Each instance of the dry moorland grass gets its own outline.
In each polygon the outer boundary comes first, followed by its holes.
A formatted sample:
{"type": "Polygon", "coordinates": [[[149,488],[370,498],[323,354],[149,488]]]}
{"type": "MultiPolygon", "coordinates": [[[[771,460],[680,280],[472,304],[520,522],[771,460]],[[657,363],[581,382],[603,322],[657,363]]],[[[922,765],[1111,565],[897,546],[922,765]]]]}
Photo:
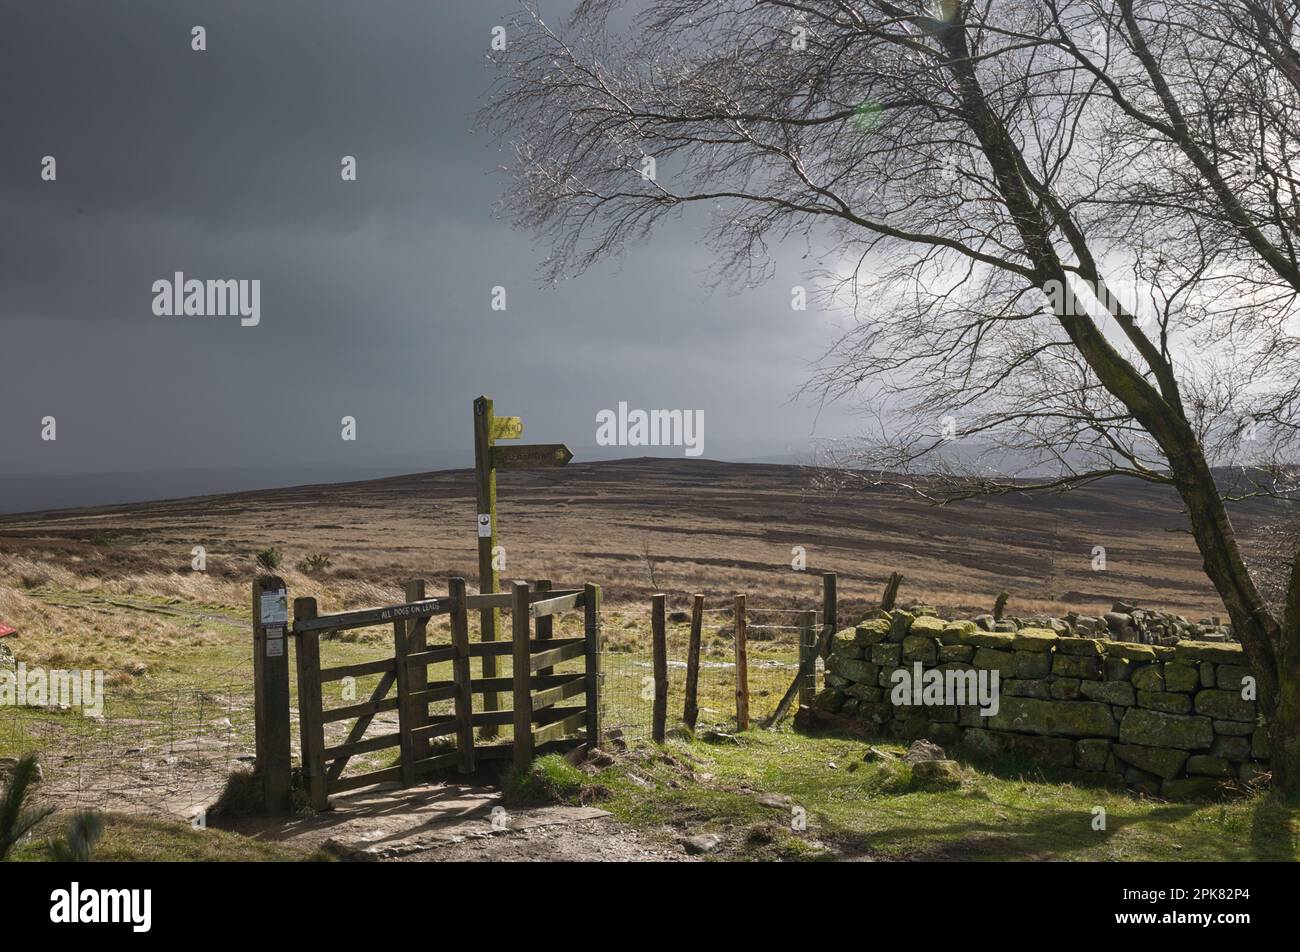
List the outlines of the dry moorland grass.
{"type": "MultiPolygon", "coordinates": [[[[818,579],[790,568],[796,546],[806,552],[808,569],[839,572],[841,599],[851,607],[872,602],[892,570],[904,573],[903,600],[929,602],[950,613],[986,611],[999,590],[1010,589],[1015,613],[1104,611],[1116,598],[1193,615],[1221,613],[1172,492],[1135,481],[1111,480],[1055,498],[1009,496],[940,507],[891,489],[854,489],[835,495],[810,490],[806,471],[796,467],[648,459],[571,466],[563,470],[501,474],[499,519],[509,578],[551,578],[561,585],[590,579],[604,585],[607,602],[640,602],[657,589],[682,598],[697,590],[719,600],[744,591],[760,604],[792,608],[817,607],[818,579]],[[1096,546],[1105,547],[1106,571],[1092,568],[1096,546]]],[[[452,575],[476,578],[473,487],[470,472],[459,470],[357,483],[263,491],[174,501],[0,517],[0,610],[30,624],[41,610],[13,594],[47,584],[62,588],[155,597],[243,610],[258,550],[279,548],[292,594],[316,596],[323,611],[400,599],[401,580],[424,576],[436,586],[452,575]],[[293,568],[312,552],[329,555],[330,568],[304,573],[293,568]],[[207,551],[207,572],[190,571],[191,549],[201,544],[207,551]]],[[[1274,517],[1266,502],[1240,508],[1233,517],[1249,548],[1260,527],[1274,517]]]]}
{"type": "MultiPolygon", "coordinates": [[[[505,578],[552,578],[558,586],[593,580],[603,585],[607,608],[627,615],[607,618],[606,635],[614,649],[641,641],[649,593],[668,591],[670,609],[685,609],[691,592],[705,592],[710,608],[729,607],[733,593],[748,593],[755,638],[789,643],[793,632],[760,626],[793,623],[793,615],[762,615],[761,611],[819,608],[819,579],[790,567],[795,550],[806,552],[807,569],[838,572],[842,620],[851,620],[875,601],[890,571],[904,573],[903,602],[923,601],[952,616],[987,610],[1000,589],[1013,592],[1012,613],[1104,612],[1116,598],[1199,617],[1221,613],[1171,492],[1139,482],[1111,480],[1055,498],[1008,496],[940,508],[897,490],[860,488],[833,495],[811,489],[808,472],[797,467],[644,459],[571,466],[562,470],[502,474],[499,483],[501,532],[506,555],[505,578]],[[1092,570],[1095,546],[1106,548],[1106,571],[1092,570]]],[[[0,517],[0,618],[20,629],[23,660],[48,667],[102,668],[115,688],[180,686],[248,659],[249,580],[257,573],[256,554],[271,547],[283,553],[282,574],[293,596],[313,596],[323,612],[398,602],[405,578],[424,577],[436,593],[453,574],[476,579],[472,474],[461,470],[349,484],[301,487],[160,502],[0,517]],[[313,552],[329,556],[328,568],[301,571],[299,565],[313,552]],[[191,570],[194,546],[206,549],[207,571],[191,570]]],[[[1275,515],[1266,503],[1251,503],[1234,516],[1248,547],[1275,515]]],[[[727,614],[709,614],[705,654],[728,654],[727,614]]],[[[361,643],[384,633],[348,636],[361,643]]]]}

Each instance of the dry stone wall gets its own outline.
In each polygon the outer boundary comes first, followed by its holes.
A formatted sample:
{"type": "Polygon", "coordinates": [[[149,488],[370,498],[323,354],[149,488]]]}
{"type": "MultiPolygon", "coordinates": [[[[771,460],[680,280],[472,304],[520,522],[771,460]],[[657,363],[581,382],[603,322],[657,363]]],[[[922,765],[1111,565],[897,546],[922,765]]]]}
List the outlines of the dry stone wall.
{"type": "Polygon", "coordinates": [[[1265,739],[1239,644],[1184,641],[1172,646],[1148,645],[1061,634],[1046,628],[1027,627],[1012,631],[986,631],[972,621],[948,622],[930,613],[882,612],[834,636],[826,667],[825,688],[814,700],[814,710],[865,721],[884,736],[935,741],[952,753],[978,759],[1020,758],[1084,781],[1128,785],[1144,793],[1178,799],[1214,794],[1226,785],[1257,782],[1267,771],[1265,739]],[[996,686],[996,704],[982,707],[973,687],[978,679],[996,686]],[[925,695],[898,688],[900,683],[946,684],[948,693],[925,695]]]}

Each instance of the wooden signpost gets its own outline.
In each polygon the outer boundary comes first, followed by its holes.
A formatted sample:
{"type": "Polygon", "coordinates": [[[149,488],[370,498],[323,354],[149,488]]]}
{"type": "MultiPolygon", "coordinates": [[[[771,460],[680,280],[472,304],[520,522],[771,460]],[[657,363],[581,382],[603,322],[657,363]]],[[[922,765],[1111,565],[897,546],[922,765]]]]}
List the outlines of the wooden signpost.
{"type": "Polygon", "coordinates": [[[492,447],[492,463],[494,467],[504,469],[543,468],[558,467],[566,465],[572,458],[572,452],[564,444],[539,444],[515,446],[492,447]]]}
{"type": "MultiPolygon", "coordinates": [[[[499,578],[495,555],[499,543],[496,504],[496,470],[563,467],[572,459],[573,453],[562,444],[495,446],[497,440],[513,440],[522,438],[523,420],[516,416],[496,417],[493,412],[493,400],[481,395],[474,402],[475,466],[476,478],[479,590],[481,594],[498,593],[499,578]]],[[[500,618],[498,607],[481,609],[481,641],[495,641],[500,618]]],[[[483,655],[483,678],[496,678],[496,655],[483,655]]],[[[496,691],[484,694],[484,711],[499,711],[499,697],[496,691]]],[[[495,728],[491,725],[483,727],[484,736],[494,736],[495,728]]]]}

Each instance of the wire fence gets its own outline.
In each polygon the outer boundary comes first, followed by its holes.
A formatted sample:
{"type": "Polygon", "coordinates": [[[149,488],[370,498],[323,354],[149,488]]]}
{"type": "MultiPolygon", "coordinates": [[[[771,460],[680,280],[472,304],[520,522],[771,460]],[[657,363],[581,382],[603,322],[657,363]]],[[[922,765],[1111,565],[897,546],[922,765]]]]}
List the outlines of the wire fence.
{"type": "MultiPolygon", "coordinates": [[[[652,736],[654,695],[652,614],[650,606],[628,606],[602,610],[602,722],[607,730],[619,731],[625,739],[643,739],[652,736]]],[[[799,625],[796,620],[805,610],[746,606],[748,688],[750,721],[757,724],[774,712],[799,670],[799,625]]],[[[697,693],[699,712],[697,730],[735,730],[737,677],[734,606],[704,608],[697,693]]],[[[666,612],[665,637],[667,655],[669,728],[683,721],[690,630],[689,609],[677,609],[666,612]]],[[[819,659],[812,675],[814,690],[821,679],[822,664],[819,659]]],[[[821,612],[816,612],[816,624],[821,625],[821,612]]]]}
{"type": "MultiPolygon", "coordinates": [[[[255,710],[251,657],[186,687],[171,690],[141,691],[106,688],[102,714],[88,717],[82,710],[26,706],[0,707],[0,775],[6,762],[32,751],[38,755],[42,776],[37,795],[65,809],[97,809],[192,818],[217,799],[232,772],[254,766],[255,710]]],[[[651,737],[654,691],[651,609],[648,605],[629,605],[602,610],[602,717],[605,728],[631,740],[651,737]]],[[[747,606],[749,711],[753,723],[759,723],[773,712],[798,671],[800,610],[747,606]]],[[[704,608],[698,687],[698,730],[735,730],[736,719],[735,609],[730,605],[704,608]]],[[[674,608],[666,616],[669,728],[682,723],[690,632],[690,609],[674,608]]],[[[298,746],[297,704],[291,705],[291,734],[295,760],[298,746]]],[[[331,724],[338,743],[349,724],[331,724]]],[[[369,683],[356,686],[360,700],[369,695],[369,683]]],[[[820,660],[813,684],[821,680],[820,660]]]]}
{"type": "Polygon", "coordinates": [[[38,798],[64,809],[95,809],[193,818],[218,797],[232,771],[252,765],[254,758],[254,701],[250,663],[246,675],[224,684],[161,692],[120,694],[106,689],[103,713],[92,717],[83,710],[24,705],[6,707],[0,719],[0,750],[11,759],[35,752],[41,769],[38,798]]]}

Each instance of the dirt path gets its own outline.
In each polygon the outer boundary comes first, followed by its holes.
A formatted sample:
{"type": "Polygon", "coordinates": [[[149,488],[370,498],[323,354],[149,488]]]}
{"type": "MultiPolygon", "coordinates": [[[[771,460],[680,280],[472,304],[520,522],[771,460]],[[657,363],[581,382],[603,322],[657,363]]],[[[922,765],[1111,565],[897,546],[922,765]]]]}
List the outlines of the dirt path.
{"type": "Polygon", "coordinates": [[[194,606],[178,600],[163,604],[143,598],[136,598],[124,595],[108,595],[71,589],[46,587],[27,591],[28,595],[55,607],[94,611],[107,616],[119,615],[123,612],[137,612],[220,625],[243,631],[251,631],[252,627],[248,620],[194,606]]]}
{"type": "Polygon", "coordinates": [[[331,798],[331,812],[283,821],[261,818],[218,820],[213,824],[251,837],[284,843],[307,851],[322,850],[346,861],[678,861],[691,858],[669,835],[628,829],[600,808],[579,806],[545,806],[507,809],[495,787],[459,784],[426,784],[408,788],[385,785],[331,798]]]}

